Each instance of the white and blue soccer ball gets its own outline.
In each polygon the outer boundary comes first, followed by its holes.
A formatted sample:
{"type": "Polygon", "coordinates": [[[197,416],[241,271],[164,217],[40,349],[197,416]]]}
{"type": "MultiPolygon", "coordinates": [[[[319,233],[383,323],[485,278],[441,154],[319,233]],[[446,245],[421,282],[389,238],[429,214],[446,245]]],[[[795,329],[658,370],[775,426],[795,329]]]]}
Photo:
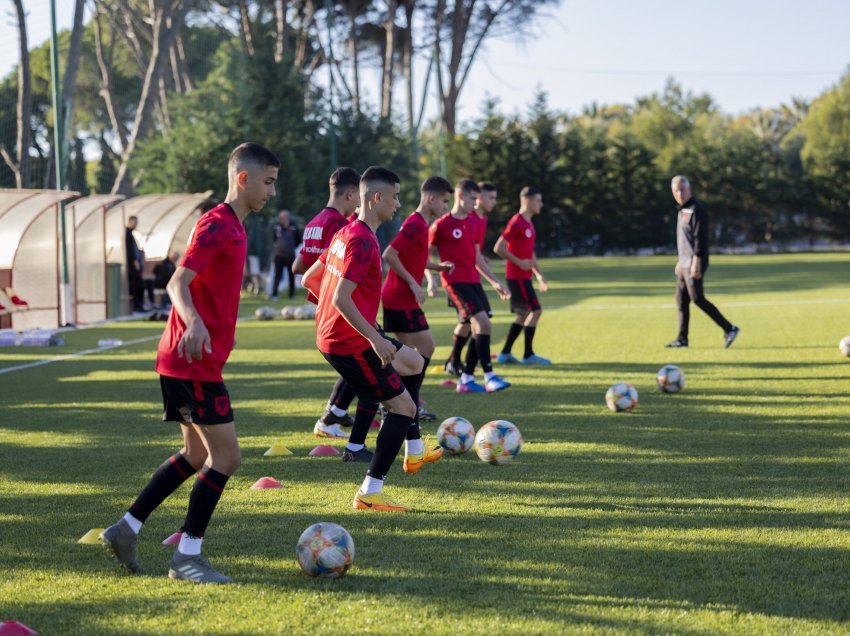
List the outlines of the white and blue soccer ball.
{"type": "Polygon", "coordinates": [[[276,317],[277,313],[276,308],[268,306],[263,306],[265,307],[260,307],[255,310],[255,315],[256,319],[261,320],[272,320],[276,317]]]}
{"type": "Polygon", "coordinates": [[[839,349],[842,355],[850,357],[850,334],[842,339],[839,343],[839,349]]]}
{"type": "Polygon", "coordinates": [[[320,522],[310,526],[301,534],[296,547],[296,554],[298,562],[303,571],[310,576],[328,578],[335,578],[343,576],[353,563],[355,552],[354,542],[347,530],[338,524],[327,522],[320,522]]]}
{"type": "Polygon", "coordinates": [[[605,398],[606,403],[610,410],[617,412],[631,412],[636,406],[638,402],[638,393],[634,386],[628,383],[618,383],[611,386],[606,393],[605,398]]]}
{"type": "Polygon", "coordinates": [[[513,423],[503,420],[495,420],[483,425],[475,435],[474,448],[480,460],[495,465],[502,465],[507,464],[514,460],[521,450],[523,442],[520,431],[513,423]]]}
{"type": "Polygon", "coordinates": [[[678,393],[684,389],[685,385],[685,375],[679,367],[674,365],[666,365],[657,372],[657,384],[660,390],[665,393],[672,394],[678,393]]]}
{"type": "Polygon", "coordinates": [[[437,436],[438,442],[441,447],[449,453],[453,455],[459,455],[468,451],[473,445],[475,438],[475,431],[473,426],[467,419],[460,417],[450,417],[442,422],[438,427],[437,436]]]}

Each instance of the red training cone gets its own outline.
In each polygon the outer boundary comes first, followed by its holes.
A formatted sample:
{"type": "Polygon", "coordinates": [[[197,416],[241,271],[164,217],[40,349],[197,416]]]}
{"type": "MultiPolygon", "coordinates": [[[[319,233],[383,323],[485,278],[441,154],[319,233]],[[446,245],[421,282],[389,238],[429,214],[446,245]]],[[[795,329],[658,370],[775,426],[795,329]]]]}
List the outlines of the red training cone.
{"type": "Polygon", "coordinates": [[[274,478],[270,477],[263,477],[256,481],[250,488],[255,490],[268,489],[274,489],[283,488],[282,484],[274,478]]]}
{"type": "Polygon", "coordinates": [[[160,543],[163,545],[175,545],[179,544],[182,536],[182,532],[175,532],[160,543]]]}
{"type": "Polygon", "coordinates": [[[439,384],[439,386],[444,387],[451,388],[455,388],[457,383],[456,381],[448,379],[446,379],[439,384]]]}
{"type": "Polygon", "coordinates": [[[373,420],[373,421],[370,426],[371,429],[380,429],[382,423],[378,420],[373,420]]]}
{"type": "Polygon", "coordinates": [[[319,445],[309,452],[309,456],[328,456],[339,455],[340,453],[335,447],[327,445],[319,445]]]}
{"type": "Polygon", "coordinates": [[[10,620],[0,623],[0,636],[33,636],[38,633],[25,625],[16,621],[10,620]]]}

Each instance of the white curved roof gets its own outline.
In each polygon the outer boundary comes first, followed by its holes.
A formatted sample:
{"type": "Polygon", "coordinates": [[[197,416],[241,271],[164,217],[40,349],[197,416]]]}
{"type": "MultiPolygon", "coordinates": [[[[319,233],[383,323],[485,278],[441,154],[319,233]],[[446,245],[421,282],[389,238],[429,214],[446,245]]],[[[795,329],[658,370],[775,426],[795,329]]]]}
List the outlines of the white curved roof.
{"type": "Polygon", "coordinates": [[[0,269],[9,269],[13,267],[15,257],[22,238],[31,224],[44,212],[62,201],[79,196],[78,192],[66,191],[44,190],[0,189],[0,269]]]}
{"type": "Polygon", "coordinates": [[[124,195],[118,195],[102,194],[87,196],[76,200],[66,205],[66,212],[72,212],[74,216],[72,217],[76,228],[79,228],[82,223],[94,212],[110,205],[125,198],[124,195]]]}

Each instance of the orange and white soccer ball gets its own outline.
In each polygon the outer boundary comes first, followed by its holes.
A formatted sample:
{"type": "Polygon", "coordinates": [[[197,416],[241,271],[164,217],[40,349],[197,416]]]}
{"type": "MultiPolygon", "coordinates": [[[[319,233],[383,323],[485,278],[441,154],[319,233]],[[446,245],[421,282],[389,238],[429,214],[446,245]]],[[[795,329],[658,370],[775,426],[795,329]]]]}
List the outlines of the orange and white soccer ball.
{"type": "Polygon", "coordinates": [[[672,394],[678,393],[684,389],[685,385],[685,375],[679,367],[674,365],[666,365],[657,372],[657,384],[660,390],[665,393],[672,394]]]}
{"type": "Polygon", "coordinates": [[[459,455],[467,452],[473,445],[475,437],[475,431],[473,426],[467,419],[460,417],[450,417],[442,422],[438,428],[437,435],[438,442],[442,448],[452,455],[459,455]]]}
{"type": "Polygon", "coordinates": [[[296,555],[300,566],[305,573],[311,576],[327,578],[335,578],[343,576],[348,570],[353,562],[355,553],[354,542],[347,530],[338,524],[327,522],[320,522],[310,526],[301,534],[296,547],[296,555]]]}
{"type": "Polygon", "coordinates": [[[495,465],[502,465],[507,464],[514,460],[521,450],[523,442],[520,431],[513,423],[503,420],[496,420],[487,423],[480,428],[475,436],[474,448],[478,456],[482,461],[495,465]]]}
{"type": "Polygon", "coordinates": [[[615,412],[631,412],[636,406],[638,402],[638,393],[634,386],[628,383],[618,383],[611,386],[606,393],[605,397],[606,403],[611,410],[615,412]]]}
{"type": "Polygon", "coordinates": [[[842,339],[839,343],[839,349],[841,353],[845,356],[850,357],[850,334],[842,339]]]}

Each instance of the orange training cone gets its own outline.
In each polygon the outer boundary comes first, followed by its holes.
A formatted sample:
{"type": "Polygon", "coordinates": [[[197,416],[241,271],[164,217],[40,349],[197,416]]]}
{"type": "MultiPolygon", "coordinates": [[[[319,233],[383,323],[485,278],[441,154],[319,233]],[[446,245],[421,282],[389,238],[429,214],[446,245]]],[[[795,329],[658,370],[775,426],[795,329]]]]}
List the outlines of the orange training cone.
{"type": "Polygon", "coordinates": [[[283,488],[282,484],[278,481],[272,477],[262,477],[255,482],[250,488],[254,490],[271,489],[276,489],[283,488]]]}

